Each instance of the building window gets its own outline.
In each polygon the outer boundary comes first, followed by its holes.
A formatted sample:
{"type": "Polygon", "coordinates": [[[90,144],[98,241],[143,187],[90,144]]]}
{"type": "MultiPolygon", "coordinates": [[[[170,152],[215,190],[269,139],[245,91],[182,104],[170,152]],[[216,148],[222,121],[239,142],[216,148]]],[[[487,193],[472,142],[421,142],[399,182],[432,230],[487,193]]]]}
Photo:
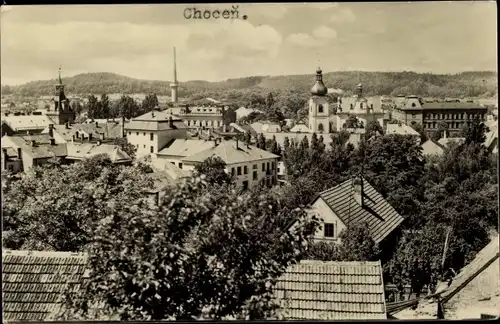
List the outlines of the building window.
{"type": "Polygon", "coordinates": [[[136,132],[137,137],[139,134],[139,132],[136,132]]]}
{"type": "Polygon", "coordinates": [[[253,180],[257,180],[258,179],[258,175],[257,171],[253,171],[253,180]]]}
{"type": "Polygon", "coordinates": [[[267,162],[267,170],[270,170],[270,164],[271,163],[267,162]]]}
{"type": "Polygon", "coordinates": [[[171,161],[170,163],[173,165],[175,165],[175,163],[171,161]]]}
{"type": "Polygon", "coordinates": [[[319,113],[323,113],[323,106],[321,103],[318,107],[318,111],[319,113]]]}
{"type": "Polygon", "coordinates": [[[143,145],[143,148],[146,148],[146,145],[143,145]]]}
{"type": "Polygon", "coordinates": [[[248,174],[247,166],[244,166],[243,168],[243,172],[244,174],[248,174]]]}
{"type": "Polygon", "coordinates": [[[131,132],[128,132],[128,135],[131,136],[131,132]]]}
{"type": "Polygon", "coordinates": [[[243,183],[243,189],[246,190],[248,189],[248,181],[243,181],[242,185],[243,183]]]}
{"type": "Polygon", "coordinates": [[[154,151],[154,147],[152,146],[150,146],[150,153],[153,153],[154,151]]]}
{"type": "Polygon", "coordinates": [[[146,133],[144,131],[143,135],[146,136],[146,133]]]}
{"type": "Polygon", "coordinates": [[[277,173],[280,173],[281,172],[279,166],[277,169],[277,173]]]}
{"type": "Polygon", "coordinates": [[[233,177],[235,174],[235,168],[231,168],[231,173],[233,177]]]}
{"type": "Polygon", "coordinates": [[[360,103],[360,109],[363,109],[363,103],[360,103]]]}
{"type": "Polygon", "coordinates": [[[178,166],[181,170],[183,166],[183,164],[179,162],[178,166]]]}
{"type": "Polygon", "coordinates": [[[265,171],[265,163],[262,163],[262,171],[265,171]]]}
{"type": "Polygon", "coordinates": [[[153,141],[154,139],[154,133],[150,133],[150,140],[153,141]]]}
{"type": "Polygon", "coordinates": [[[241,167],[237,167],[237,174],[238,176],[241,175],[241,167]]]}
{"type": "Polygon", "coordinates": [[[324,131],[324,128],[322,123],[319,123],[318,126],[318,132],[321,133],[324,131]]]}
{"type": "Polygon", "coordinates": [[[275,168],[275,162],[271,162],[272,170],[276,169],[275,168]]]}
{"type": "Polygon", "coordinates": [[[253,169],[257,169],[257,164],[254,164],[253,167],[253,169]]]}
{"type": "Polygon", "coordinates": [[[332,223],[325,223],[324,226],[324,237],[333,238],[334,236],[334,224],[332,223]]]}

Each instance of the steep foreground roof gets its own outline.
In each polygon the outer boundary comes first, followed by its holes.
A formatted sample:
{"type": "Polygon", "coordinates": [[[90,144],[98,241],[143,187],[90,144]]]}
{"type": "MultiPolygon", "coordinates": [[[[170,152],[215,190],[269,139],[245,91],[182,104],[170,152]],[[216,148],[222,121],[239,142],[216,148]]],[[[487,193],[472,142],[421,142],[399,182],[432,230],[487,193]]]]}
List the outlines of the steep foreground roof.
{"type": "Polygon", "coordinates": [[[274,290],[274,295],[283,312],[284,317],[289,320],[355,320],[386,319],[384,288],[382,277],[382,268],[380,262],[339,262],[303,261],[299,264],[292,265],[278,280],[274,290]]]}
{"type": "Polygon", "coordinates": [[[4,321],[45,320],[61,308],[59,298],[68,285],[73,285],[77,290],[84,277],[87,255],[82,253],[58,252],[26,251],[8,251],[4,250],[2,254],[3,267],[2,272],[2,305],[4,321]]]}
{"type": "Polygon", "coordinates": [[[444,147],[440,144],[436,142],[431,139],[428,139],[428,140],[421,144],[422,149],[422,153],[424,156],[427,155],[431,156],[432,155],[439,155],[443,153],[444,151],[444,147]]]}
{"type": "Polygon", "coordinates": [[[109,156],[109,157],[113,163],[123,163],[132,161],[131,157],[125,152],[117,145],[113,144],[100,144],[88,142],[84,143],[72,142],[67,142],[67,159],[73,159],[78,160],[87,158],[101,154],[105,154],[109,156]]]}
{"type": "Polygon", "coordinates": [[[341,219],[344,224],[351,224],[367,222],[374,240],[377,244],[390,234],[404,219],[371,185],[367,180],[363,179],[363,207],[356,202],[351,179],[349,179],[337,186],[322,192],[318,196],[314,201],[319,198],[323,199],[336,215],[341,219]]]}

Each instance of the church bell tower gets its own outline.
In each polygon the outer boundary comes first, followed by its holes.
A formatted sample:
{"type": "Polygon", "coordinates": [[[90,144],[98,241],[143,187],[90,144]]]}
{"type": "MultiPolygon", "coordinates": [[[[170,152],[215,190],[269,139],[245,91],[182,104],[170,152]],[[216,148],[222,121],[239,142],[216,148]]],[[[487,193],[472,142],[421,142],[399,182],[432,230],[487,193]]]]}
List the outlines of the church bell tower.
{"type": "Polygon", "coordinates": [[[311,132],[318,133],[330,133],[330,119],[329,104],[326,96],[329,91],[323,83],[322,76],[322,70],[318,67],[316,74],[316,81],[314,85],[311,90],[311,97],[309,101],[309,128],[311,132]]]}

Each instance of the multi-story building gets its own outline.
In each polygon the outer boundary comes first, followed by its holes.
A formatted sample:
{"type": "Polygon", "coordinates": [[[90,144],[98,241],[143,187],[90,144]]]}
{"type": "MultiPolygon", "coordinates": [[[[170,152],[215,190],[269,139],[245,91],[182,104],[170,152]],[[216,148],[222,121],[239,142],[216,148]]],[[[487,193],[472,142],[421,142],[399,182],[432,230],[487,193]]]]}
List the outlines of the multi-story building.
{"type": "Polygon", "coordinates": [[[201,163],[210,157],[220,157],[226,164],[226,171],[235,177],[236,184],[244,188],[248,188],[257,184],[264,184],[270,186],[277,184],[277,178],[278,156],[254,146],[243,143],[236,140],[224,140],[217,138],[213,140],[185,139],[179,139],[175,140],[153,157],[153,163],[157,169],[164,169],[165,165],[171,164],[177,168],[188,172],[192,172],[197,164],[201,163]]]}
{"type": "Polygon", "coordinates": [[[394,105],[392,113],[392,117],[408,125],[415,123],[419,123],[423,126],[424,130],[429,132],[438,130],[440,123],[446,123],[449,132],[460,131],[466,124],[470,120],[479,117],[482,121],[486,121],[487,108],[475,102],[469,101],[463,102],[458,99],[441,101],[435,100],[428,100],[426,101],[413,95],[408,97],[403,101],[394,105]]]}
{"type": "Polygon", "coordinates": [[[132,119],[130,122],[125,125],[125,129],[127,140],[130,144],[135,145],[137,149],[137,156],[140,157],[149,155],[153,153],[157,153],[162,149],[170,142],[175,139],[189,138],[186,126],[179,117],[160,111],[152,111],[132,119]]]}
{"type": "Polygon", "coordinates": [[[203,105],[199,106],[186,104],[176,104],[175,107],[168,108],[166,112],[178,117],[186,124],[188,128],[219,128],[223,127],[224,113],[228,108],[222,105],[203,105]]]}

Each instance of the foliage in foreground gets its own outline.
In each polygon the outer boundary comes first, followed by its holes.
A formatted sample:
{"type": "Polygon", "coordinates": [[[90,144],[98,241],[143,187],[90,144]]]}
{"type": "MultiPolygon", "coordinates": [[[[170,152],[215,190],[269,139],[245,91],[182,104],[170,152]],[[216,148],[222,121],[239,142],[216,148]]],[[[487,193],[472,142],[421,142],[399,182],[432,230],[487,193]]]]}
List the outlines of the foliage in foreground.
{"type": "Polygon", "coordinates": [[[270,316],[273,307],[269,295],[274,279],[284,272],[288,265],[303,254],[317,225],[316,221],[307,217],[304,211],[299,209],[291,210],[281,205],[278,199],[268,192],[260,193],[250,191],[242,195],[231,189],[212,193],[212,187],[202,177],[197,177],[166,191],[163,205],[157,208],[147,209],[143,206],[130,206],[99,221],[89,251],[90,278],[77,296],[69,295],[62,318],[100,318],[117,314],[120,320],[133,319],[178,319],[207,318],[218,319],[228,316],[250,319],[270,316]],[[94,305],[103,306],[96,312],[94,305]],[[296,226],[290,227],[293,222],[298,222],[296,226]]]}

